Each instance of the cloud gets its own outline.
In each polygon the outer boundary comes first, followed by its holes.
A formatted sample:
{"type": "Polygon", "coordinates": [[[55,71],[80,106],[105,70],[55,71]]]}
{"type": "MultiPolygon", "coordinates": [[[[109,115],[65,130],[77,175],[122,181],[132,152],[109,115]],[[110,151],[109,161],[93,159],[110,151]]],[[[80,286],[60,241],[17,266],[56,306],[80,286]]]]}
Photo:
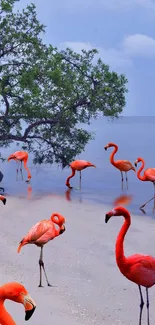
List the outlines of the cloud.
{"type": "Polygon", "coordinates": [[[126,56],[121,51],[114,48],[107,48],[98,47],[89,43],[81,42],[64,42],[59,45],[59,48],[63,49],[67,47],[71,48],[73,50],[78,53],[81,53],[81,50],[84,49],[88,51],[94,48],[96,48],[97,49],[99,54],[96,57],[96,58],[101,57],[103,60],[105,64],[109,64],[112,69],[115,69],[126,66],[131,66],[132,64],[132,60],[126,56]]]}
{"type": "Polygon", "coordinates": [[[93,44],[82,42],[65,42],[61,44],[60,44],[59,48],[64,48],[68,47],[75,51],[75,52],[80,53],[82,49],[89,50],[93,48],[97,49],[99,53],[97,57],[101,57],[103,61],[107,64],[109,64],[112,69],[116,69],[120,68],[125,67],[125,68],[132,67],[134,58],[138,57],[149,58],[155,58],[155,39],[152,38],[146,35],[140,34],[133,34],[135,35],[130,35],[126,36],[122,42],[121,42],[117,48],[107,48],[95,46],[95,44],[93,44]]]}
{"type": "Polygon", "coordinates": [[[131,57],[154,57],[155,59],[155,39],[143,34],[133,34],[135,35],[130,35],[125,38],[122,44],[122,48],[125,55],[126,54],[131,57]]]}

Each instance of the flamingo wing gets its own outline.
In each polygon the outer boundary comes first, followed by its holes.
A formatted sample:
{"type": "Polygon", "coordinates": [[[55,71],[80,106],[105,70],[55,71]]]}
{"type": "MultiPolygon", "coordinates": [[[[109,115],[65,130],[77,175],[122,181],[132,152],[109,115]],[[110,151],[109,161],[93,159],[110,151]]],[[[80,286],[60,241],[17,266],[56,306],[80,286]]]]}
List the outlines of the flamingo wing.
{"type": "Polygon", "coordinates": [[[22,160],[26,158],[28,158],[28,156],[27,152],[23,151],[17,151],[15,152],[11,155],[15,157],[14,158],[18,160],[22,160]]]}
{"type": "Polygon", "coordinates": [[[126,160],[118,160],[114,163],[116,163],[117,167],[118,168],[122,171],[126,172],[132,169],[135,169],[130,161],[126,160]]]}
{"type": "Polygon", "coordinates": [[[49,230],[53,225],[51,221],[49,220],[43,220],[39,222],[34,225],[29,231],[26,237],[27,237],[28,241],[31,242],[35,242],[49,230]]]}
{"type": "Polygon", "coordinates": [[[140,285],[147,287],[151,287],[155,282],[155,258],[151,257],[151,256],[135,254],[135,255],[132,256],[127,258],[127,263],[129,267],[127,274],[126,274],[128,279],[140,285]]]}
{"type": "Polygon", "coordinates": [[[55,238],[56,232],[55,233],[55,228],[52,224],[52,226],[48,228],[46,232],[40,236],[36,241],[35,239],[35,243],[39,245],[43,245],[47,243],[49,241],[55,238]]]}
{"type": "Polygon", "coordinates": [[[149,168],[144,171],[144,175],[146,176],[148,180],[153,181],[155,181],[155,168],[149,168]]]}

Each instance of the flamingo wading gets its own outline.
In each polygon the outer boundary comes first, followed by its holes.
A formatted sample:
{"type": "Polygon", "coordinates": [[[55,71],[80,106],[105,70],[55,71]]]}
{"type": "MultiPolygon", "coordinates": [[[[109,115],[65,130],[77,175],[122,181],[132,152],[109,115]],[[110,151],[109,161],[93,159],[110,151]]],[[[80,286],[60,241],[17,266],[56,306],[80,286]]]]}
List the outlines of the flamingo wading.
{"type": "Polygon", "coordinates": [[[26,321],[30,319],[35,310],[36,306],[36,304],[33,299],[32,299],[23,285],[17,282],[12,282],[4,284],[0,288],[0,324],[3,325],[16,325],[16,324],[11,316],[7,311],[4,306],[4,303],[6,299],[8,299],[14,301],[14,302],[23,304],[25,309],[25,319],[26,321]]]}
{"type": "Polygon", "coordinates": [[[16,179],[18,179],[19,165],[19,163],[21,163],[20,170],[22,179],[23,179],[22,166],[22,162],[24,165],[24,167],[28,174],[28,178],[27,178],[26,182],[29,182],[31,178],[31,174],[29,168],[27,166],[28,157],[28,153],[24,151],[16,151],[15,153],[11,154],[8,158],[8,162],[13,159],[14,160],[16,161],[17,165],[16,173],[17,171],[16,179]]]}
{"type": "Polygon", "coordinates": [[[70,186],[70,182],[69,182],[71,178],[75,175],[76,171],[79,171],[80,172],[80,176],[79,189],[81,189],[81,172],[82,170],[87,168],[90,167],[95,167],[96,169],[96,166],[90,162],[85,160],[76,160],[72,162],[71,161],[70,165],[72,172],[73,173],[69,176],[68,177],[66,181],[66,186],[69,188],[73,188],[70,186]]]}
{"type": "MultiPolygon", "coordinates": [[[[139,180],[144,181],[149,181],[153,183],[154,189],[154,197],[149,200],[143,204],[140,208],[141,209],[145,207],[147,203],[149,203],[155,196],[155,168],[151,168],[145,169],[144,173],[142,176],[141,173],[143,170],[145,166],[145,163],[143,158],[139,157],[140,158],[137,158],[135,162],[135,166],[137,167],[137,165],[140,161],[142,164],[138,171],[137,172],[137,176],[139,180]]],[[[155,207],[155,201],[154,203],[154,209],[155,207]]]]}
{"type": "Polygon", "coordinates": [[[127,172],[131,170],[134,170],[132,171],[136,172],[136,169],[135,168],[130,161],[126,160],[119,160],[115,161],[114,158],[114,156],[118,150],[118,146],[114,143],[110,143],[112,142],[108,143],[104,148],[106,150],[111,147],[114,147],[114,149],[110,156],[110,161],[113,166],[120,170],[121,174],[122,184],[122,190],[123,188],[123,183],[124,179],[123,176],[123,172],[125,172],[126,178],[127,190],[128,188],[128,183],[127,172]]]}
{"type": "Polygon", "coordinates": [[[43,220],[34,225],[29,231],[27,235],[23,238],[19,244],[17,251],[19,253],[21,249],[24,245],[30,244],[34,244],[39,247],[41,248],[40,256],[39,261],[40,278],[39,287],[42,287],[42,269],[43,269],[47,283],[48,286],[52,286],[49,282],[47,276],[43,260],[43,246],[48,242],[56,237],[60,235],[65,231],[65,227],[64,222],[65,224],[65,218],[60,214],[56,212],[52,214],[50,219],[48,220],[43,220]],[[57,225],[59,229],[57,229],[55,225],[57,225]]]}
{"type": "Polygon", "coordinates": [[[106,224],[112,216],[123,216],[125,220],[123,226],[122,226],[117,238],[115,247],[116,261],[118,267],[121,273],[129,280],[137,284],[139,289],[140,297],[140,306],[139,325],[141,325],[142,312],[144,304],[141,287],[142,286],[146,288],[147,312],[147,325],[149,325],[149,301],[148,288],[152,287],[155,283],[155,257],[150,256],[146,255],[136,254],[125,258],[124,251],[124,239],[127,232],[131,224],[131,217],[129,211],[123,207],[116,207],[104,215],[106,224]]]}

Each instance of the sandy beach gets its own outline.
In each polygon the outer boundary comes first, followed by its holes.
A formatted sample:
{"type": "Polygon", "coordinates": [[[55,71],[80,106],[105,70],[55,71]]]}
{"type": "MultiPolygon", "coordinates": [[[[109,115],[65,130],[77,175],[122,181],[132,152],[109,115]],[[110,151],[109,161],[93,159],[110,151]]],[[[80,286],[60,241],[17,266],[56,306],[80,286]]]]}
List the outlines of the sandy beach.
{"type": "MultiPolygon", "coordinates": [[[[110,220],[108,224],[105,224],[105,213],[112,207],[88,203],[68,202],[64,199],[51,198],[47,197],[30,200],[22,198],[7,197],[7,202],[6,206],[1,205],[0,221],[1,225],[0,247],[0,259],[1,263],[0,274],[0,284],[10,281],[18,281],[24,284],[37,305],[36,311],[27,324],[48,325],[54,324],[75,325],[95,324],[112,325],[134,325],[138,324],[139,309],[139,296],[138,287],[134,284],[128,281],[119,271],[116,265],[115,260],[114,247],[117,234],[123,221],[123,217],[110,220]],[[66,231],[59,237],[47,244],[44,249],[44,261],[50,282],[55,286],[51,288],[46,286],[45,277],[44,279],[44,288],[38,288],[39,278],[39,270],[38,261],[40,249],[34,245],[28,245],[22,248],[20,255],[16,253],[18,244],[22,238],[28,231],[33,224],[43,219],[48,219],[52,213],[56,211],[64,215],[66,219],[66,231]]],[[[132,216],[132,225],[127,235],[125,245],[125,254],[141,253],[155,255],[155,221],[147,216],[132,216]]],[[[7,300],[6,306],[9,311],[18,325],[25,324],[25,316],[23,306],[7,300]]],[[[155,289],[154,287],[149,290],[150,296],[150,314],[151,324],[155,323],[154,299],[155,289]]],[[[143,316],[143,324],[146,324],[146,309],[144,309],[143,316]]]]}

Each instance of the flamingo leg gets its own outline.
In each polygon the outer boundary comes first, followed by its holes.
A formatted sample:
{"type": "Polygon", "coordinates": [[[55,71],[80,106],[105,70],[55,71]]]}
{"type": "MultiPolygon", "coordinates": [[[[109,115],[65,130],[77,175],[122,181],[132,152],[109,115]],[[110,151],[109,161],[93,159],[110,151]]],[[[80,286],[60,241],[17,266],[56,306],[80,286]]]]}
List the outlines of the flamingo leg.
{"type": "Polygon", "coordinates": [[[22,165],[22,161],[21,160],[21,165],[20,169],[22,180],[23,180],[22,165]]]}
{"type": "Polygon", "coordinates": [[[16,160],[16,167],[17,165],[16,170],[16,182],[18,180],[18,176],[19,168],[18,160],[16,160]]]}
{"type": "Polygon", "coordinates": [[[80,177],[79,188],[81,191],[81,180],[82,174],[80,170],[80,177]]]}
{"type": "Polygon", "coordinates": [[[148,288],[146,288],[146,293],[147,307],[147,325],[150,325],[149,318],[149,301],[148,288]]]}
{"type": "Polygon", "coordinates": [[[141,206],[140,205],[140,209],[144,208],[146,204],[147,204],[154,199],[155,199],[155,196],[154,196],[146,202],[141,206]]]}
{"type": "Polygon", "coordinates": [[[121,170],[121,174],[122,186],[122,191],[123,189],[123,180],[124,182],[123,176],[123,172],[121,170]]]}
{"type": "Polygon", "coordinates": [[[155,182],[153,182],[154,190],[154,199],[153,212],[153,216],[155,212],[155,182]]]}
{"type": "Polygon", "coordinates": [[[47,283],[48,286],[52,286],[49,282],[47,276],[44,265],[43,258],[43,246],[41,246],[41,249],[39,261],[40,276],[40,282],[38,287],[43,287],[42,284],[42,269],[43,269],[47,283]]]}
{"type": "Polygon", "coordinates": [[[126,178],[127,189],[128,191],[128,183],[127,172],[125,172],[126,178]]]}
{"type": "Polygon", "coordinates": [[[139,289],[141,302],[140,303],[140,308],[139,321],[139,325],[141,325],[142,315],[142,311],[144,306],[144,302],[142,294],[141,287],[142,286],[138,285],[139,289]]]}

